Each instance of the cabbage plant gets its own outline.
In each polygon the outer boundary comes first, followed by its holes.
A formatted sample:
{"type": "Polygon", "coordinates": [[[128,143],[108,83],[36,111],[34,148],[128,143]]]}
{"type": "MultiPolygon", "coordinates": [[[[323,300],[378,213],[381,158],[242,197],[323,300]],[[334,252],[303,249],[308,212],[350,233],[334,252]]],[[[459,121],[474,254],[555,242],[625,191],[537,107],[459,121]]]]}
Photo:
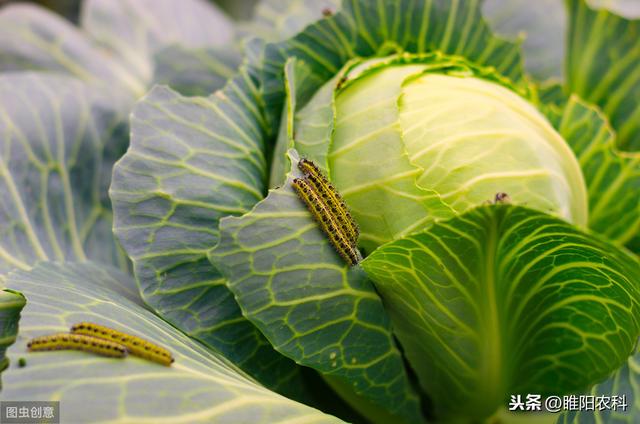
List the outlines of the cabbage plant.
{"type": "Polygon", "coordinates": [[[640,331],[640,78],[639,11],[624,3],[613,6],[579,0],[557,2],[369,0],[261,2],[251,22],[234,23],[206,2],[86,1],[78,29],[34,7],[13,6],[0,11],[0,172],[0,280],[5,286],[0,302],[7,355],[0,396],[4,400],[60,400],[68,422],[361,422],[384,423],[456,422],[509,422],[526,418],[547,422],[637,422],[640,416],[637,341],[640,331]],[[168,347],[177,359],[169,369],[137,359],[116,361],[74,352],[26,353],[26,340],[44,332],[62,331],[79,321],[94,321],[140,334],[168,347]],[[301,157],[315,162],[343,197],[361,231],[357,245],[364,259],[353,267],[344,262],[292,187],[301,157]],[[508,412],[511,399],[530,396],[626,395],[627,411],[508,412]],[[525,41],[506,37],[524,27],[531,33],[525,41]]]}

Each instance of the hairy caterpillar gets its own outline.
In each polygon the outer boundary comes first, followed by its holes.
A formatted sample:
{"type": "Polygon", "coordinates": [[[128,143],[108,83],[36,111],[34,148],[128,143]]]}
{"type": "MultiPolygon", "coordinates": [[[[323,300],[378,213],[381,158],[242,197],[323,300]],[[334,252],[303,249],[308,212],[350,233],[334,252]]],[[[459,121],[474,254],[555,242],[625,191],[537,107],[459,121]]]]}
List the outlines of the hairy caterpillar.
{"type": "Polygon", "coordinates": [[[298,195],[304,202],[320,226],[323,231],[328,237],[331,243],[340,256],[351,265],[355,265],[362,259],[360,253],[345,233],[333,212],[328,206],[323,198],[317,191],[314,185],[306,179],[299,178],[295,178],[291,184],[298,195]]]}
{"type": "Polygon", "coordinates": [[[71,333],[76,334],[82,334],[97,337],[115,342],[124,346],[131,354],[169,367],[175,360],[168,350],[155,344],[141,338],[118,331],[98,324],[86,322],[82,322],[71,326],[71,333]]]}
{"type": "Polygon", "coordinates": [[[115,342],[95,337],[81,334],[58,333],[52,335],[37,337],[30,340],[26,347],[31,351],[66,350],[79,350],[91,352],[104,356],[122,358],[126,356],[128,352],[125,346],[115,342]]]}
{"type": "Polygon", "coordinates": [[[339,225],[350,242],[351,246],[356,247],[359,234],[359,229],[351,215],[343,199],[332,184],[328,180],[314,163],[306,159],[301,159],[298,163],[298,167],[305,175],[305,179],[313,186],[315,190],[323,199],[328,208],[330,209],[339,225]]]}

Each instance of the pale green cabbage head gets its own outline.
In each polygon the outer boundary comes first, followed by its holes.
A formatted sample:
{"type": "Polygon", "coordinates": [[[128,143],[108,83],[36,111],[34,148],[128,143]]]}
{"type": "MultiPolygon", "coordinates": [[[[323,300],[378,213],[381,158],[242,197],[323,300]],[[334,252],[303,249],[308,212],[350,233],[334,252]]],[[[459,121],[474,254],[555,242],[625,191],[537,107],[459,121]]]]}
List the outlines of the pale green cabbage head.
{"type": "MultiPolygon", "coordinates": [[[[439,70],[427,63],[397,63],[392,59],[374,59],[345,69],[342,78],[330,81],[308,104],[307,108],[317,107],[317,102],[326,101],[326,90],[334,88],[335,114],[327,161],[332,180],[346,198],[363,230],[362,245],[369,251],[387,241],[422,228],[434,218],[461,213],[471,208],[494,200],[496,193],[507,193],[512,202],[558,216],[581,227],[586,227],[588,210],[585,182],[578,162],[570,147],[533,104],[509,87],[464,71],[439,70]]],[[[318,116],[304,112],[299,114],[299,127],[318,125],[318,116]]]]}

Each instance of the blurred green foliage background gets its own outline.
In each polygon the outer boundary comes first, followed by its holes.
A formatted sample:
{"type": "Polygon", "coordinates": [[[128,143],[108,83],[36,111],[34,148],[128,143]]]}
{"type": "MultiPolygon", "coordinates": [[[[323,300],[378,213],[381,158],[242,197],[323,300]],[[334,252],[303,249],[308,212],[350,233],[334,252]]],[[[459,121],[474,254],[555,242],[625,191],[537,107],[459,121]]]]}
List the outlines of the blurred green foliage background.
{"type": "MultiPolygon", "coordinates": [[[[26,2],[35,3],[45,7],[65,17],[73,22],[77,23],[80,10],[80,6],[83,0],[0,0],[0,6],[10,3],[26,2]]],[[[232,17],[237,20],[245,20],[250,18],[254,7],[258,0],[208,0],[219,6],[232,17]]]]}

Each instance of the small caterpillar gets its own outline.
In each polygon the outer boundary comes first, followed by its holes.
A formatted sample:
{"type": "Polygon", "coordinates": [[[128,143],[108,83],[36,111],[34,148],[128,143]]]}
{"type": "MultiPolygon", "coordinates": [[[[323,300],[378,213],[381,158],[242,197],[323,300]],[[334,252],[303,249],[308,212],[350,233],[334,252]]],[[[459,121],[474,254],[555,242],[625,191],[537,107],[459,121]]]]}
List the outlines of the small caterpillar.
{"type": "Polygon", "coordinates": [[[336,85],[336,90],[340,89],[347,81],[348,80],[346,76],[342,76],[336,85]]]}
{"type": "Polygon", "coordinates": [[[79,350],[92,352],[103,356],[121,358],[126,357],[128,352],[125,346],[121,344],[91,336],[80,334],[58,333],[52,335],[37,337],[30,340],[27,345],[29,351],[69,350],[79,350]]]}
{"type": "Polygon", "coordinates": [[[132,355],[140,357],[169,367],[174,361],[174,359],[168,350],[155,344],[141,338],[118,331],[98,324],[86,322],[82,322],[71,326],[71,333],[76,334],[83,334],[113,341],[124,346],[132,355]]]}
{"type": "Polygon", "coordinates": [[[509,203],[510,203],[511,200],[508,194],[503,192],[499,192],[495,194],[494,200],[494,204],[509,203]]]}
{"type": "Polygon", "coordinates": [[[344,233],[340,225],[332,211],[326,204],[322,196],[316,190],[315,186],[305,179],[299,178],[295,178],[292,183],[292,186],[298,195],[304,202],[320,226],[323,231],[328,237],[331,243],[339,255],[352,266],[358,263],[362,258],[358,250],[344,233]]]}
{"type": "Polygon", "coordinates": [[[314,163],[306,159],[301,159],[298,163],[298,167],[305,175],[307,181],[314,186],[316,192],[321,195],[326,204],[333,213],[337,221],[350,242],[351,246],[356,247],[359,234],[359,229],[351,215],[343,199],[332,184],[328,180],[314,163]]]}

